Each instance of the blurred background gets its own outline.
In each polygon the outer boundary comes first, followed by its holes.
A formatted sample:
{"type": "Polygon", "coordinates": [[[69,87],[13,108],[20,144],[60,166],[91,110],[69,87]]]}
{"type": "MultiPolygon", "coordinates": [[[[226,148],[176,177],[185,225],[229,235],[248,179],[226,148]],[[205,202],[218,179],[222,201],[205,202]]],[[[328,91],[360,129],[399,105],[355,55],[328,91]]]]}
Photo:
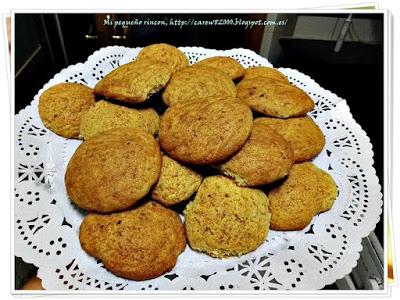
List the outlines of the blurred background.
{"type": "MultiPolygon", "coordinates": [[[[102,47],[113,45],[120,45],[130,47],[140,47],[155,43],[163,42],[178,46],[198,46],[217,49],[248,48],[265,57],[276,67],[294,68],[308,75],[323,87],[346,99],[355,119],[367,133],[374,147],[374,165],[381,184],[383,184],[383,152],[384,66],[384,25],[383,14],[370,14],[189,14],[15,14],[15,113],[27,106],[41,87],[58,72],[69,65],[85,61],[90,54],[102,47]],[[213,20],[218,19],[267,20],[273,22],[284,21],[284,26],[266,26],[256,25],[252,27],[223,25],[215,26],[168,26],[160,25],[116,27],[105,25],[106,20],[163,20],[167,22],[172,18],[182,20],[213,20]]],[[[378,289],[383,287],[383,224],[382,219],[370,237],[363,241],[364,251],[358,265],[349,276],[325,288],[328,289],[378,289]]],[[[20,258],[16,258],[16,289],[22,288],[23,284],[36,273],[35,267],[24,263],[20,258]]]]}

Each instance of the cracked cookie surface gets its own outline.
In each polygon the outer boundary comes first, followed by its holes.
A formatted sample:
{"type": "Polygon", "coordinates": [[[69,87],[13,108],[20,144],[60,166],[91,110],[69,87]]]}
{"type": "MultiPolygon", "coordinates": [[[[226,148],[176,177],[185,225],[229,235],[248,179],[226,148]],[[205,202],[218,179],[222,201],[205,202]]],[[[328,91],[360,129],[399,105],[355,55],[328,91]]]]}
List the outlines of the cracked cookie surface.
{"type": "Polygon", "coordinates": [[[150,201],[137,208],[132,210],[108,215],[90,214],[85,217],[80,227],[79,238],[82,248],[89,254],[101,260],[106,268],[116,275],[133,280],[145,280],[157,277],[171,270],[175,265],[179,254],[183,252],[186,246],[186,239],[184,227],[177,213],[155,202],[150,201]]]}

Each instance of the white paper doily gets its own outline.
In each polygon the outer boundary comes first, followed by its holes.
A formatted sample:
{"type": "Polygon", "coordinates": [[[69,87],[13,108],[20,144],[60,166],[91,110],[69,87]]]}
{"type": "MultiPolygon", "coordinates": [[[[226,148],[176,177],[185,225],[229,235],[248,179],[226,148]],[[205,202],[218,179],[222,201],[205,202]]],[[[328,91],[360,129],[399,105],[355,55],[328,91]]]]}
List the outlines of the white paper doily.
{"type": "MultiPolygon", "coordinates": [[[[106,270],[101,262],[87,255],[81,248],[78,237],[79,226],[84,215],[81,211],[71,204],[66,194],[64,183],[64,175],[67,162],[81,141],[61,138],[45,128],[39,116],[37,107],[39,95],[46,89],[59,82],[78,82],[93,87],[99,79],[116,67],[134,59],[140,49],[114,46],[100,49],[90,56],[86,62],[70,66],[57,74],[38,92],[31,104],[15,115],[15,197],[14,236],[15,254],[39,268],[38,275],[47,290],[230,290],[234,289],[251,290],[301,289],[306,290],[319,289],[348,274],[356,264],[362,249],[361,239],[369,234],[380,219],[382,200],[379,183],[373,167],[373,155],[372,146],[366,134],[352,117],[345,100],[324,89],[309,77],[293,69],[280,69],[294,85],[298,86],[308,93],[316,103],[315,109],[308,114],[314,118],[326,136],[326,145],[322,152],[314,159],[314,163],[331,174],[338,185],[339,195],[332,209],[315,217],[310,225],[302,231],[286,232],[270,231],[266,242],[255,251],[241,257],[220,260],[192,251],[188,245],[171,272],[152,280],[137,282],[117,277],[106,270]]],[[[230,56],[241,62],[245,67],[262,65],[271,66],[268,60],[249,50],[239,49],[220,51],[195,47],[181,47],[192,63],[209,56],[221,55],[230,56]]]]}

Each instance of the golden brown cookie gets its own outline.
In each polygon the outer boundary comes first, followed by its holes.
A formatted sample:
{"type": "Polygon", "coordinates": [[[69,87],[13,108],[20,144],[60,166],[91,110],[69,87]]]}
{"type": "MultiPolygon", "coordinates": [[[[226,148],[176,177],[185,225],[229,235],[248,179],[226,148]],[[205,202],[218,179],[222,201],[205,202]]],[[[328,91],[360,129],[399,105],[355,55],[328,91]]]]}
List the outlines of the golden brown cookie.
{"type": "Polygon", "coordinates": [[[80,227],[79,237],[82,248],[90,255],[102,260],[104,266],[114,274],[132,280],[145,280],[157,277],[171,270],[175,265],[179,254],[183,252],[186,246],[186,239],[184,227],[177,213],[155,202],[151,201],[133,210],[108,215],[90,214],[85,217],[80,227]]]}
{"type": "Polygon", "coordinates": [[[267,116],[283,118],[302,116],[313,109],[314,103],[312,99],[302,90],[294,86],[289,85],[273,79],[257,77],[258,78],[244,78],[237,86],[237,97],[249,105],[251,109],[267,116]]]}
{"type": "Polygon", "coordinates": [[[159,146],[152,135],[140,129],[128,128],[118,128],[102,132],[90,138],[81,144],[75,152],[68,164],[65,176],[66,189],[71,201],[81,208],[91,211],[105,213],[122,210],[130,207],[146,195],[158,179],[161,169],[161,156],[159,146]]]}
{"type": "Polygon", "coordinates": [[[163,100],[166,105],[171,106],[182,102],[186,102],[194,99],[199,100],[203,98],[214,96],[235,96],[236,92],[235,85],[228,75],[218,69],[208,66],[194,65],[183,69],[173,74],[169,83],[163,93],[163,100]]]}
{"type": "Polygon", "coordinates": [[[188,66],[189,66],[189,61],[185,54],[177,48],[171,45],[164,43],[160,43],[158,44],[154,44],[144,47],[139,53],[136,59],[138,60],[147,59],[151,59],[159,61],[167,65],[170,69],[172,73],[177,71],[188,66]]]}
{"type": "Polygon", "coordinates": [[[251,135],[243,147],[235,155],[219,166],[219,168],[223,174],[234,179],[239,186],[254,186],[268,184],[282,178],[287,175],[293,163],[293,152],[288,142],[282,136],[269,126],[261,123],[254,123],[252,129],[251,135]]]}
{"type": "Polygon", "coordinates": [[[95,97],[92,89],[83,85],[75,83],[60,83],[49,88],[42,93],[39,100],[39,114],[45,126],[52,131],[61,136],[68,138],[79,138],[79,130],[82,114],[86,112],[95,102],[95,97]]]}
{"type": "Polygon", "coordinates": [[[284,83],[289,84],[289,81],[287,77],[282,73],[276,69],[275,68],[261,66],[257,67],[250,67],[244,70],[244,77],[247,79],[261,77],[273,79],[280,81],[284,83]]]}
{"type": "Polygon", "coordinates": [[[99,101],[82,116],[80,127],[80,138],[87,139],[98,133],[111,129],[125,127],[141,129],[154,135],[158,132],[159,124],[159,117],[155,110],[151,108],[139,109],[130,108],[118,105],[103,100],[99,101]]]}
{"type": "Polygon", "coordinates": [[[198,191],[194,200],[188,204],[185,210],[185,225],[187,236],[190,246],[194,249],[208,254],[213,257],[222,258],[232,256],[239,256],[254,250],[258,247],[265,241],[269,228],[270,215],[268,207],[268,197],[260,190],[237,186],[228,178],[221,176],[212,176],[204,179],[198,191]]]}
{"type": "Polygon", "coordinates": [[[167,65],[161,63],[154,60],[144,59],[134,61],[116,68],[97,83],[94,89],[96,94],[102,96],[130,103],[141,103],[145,101],[153,94],[159,91],[166,86],[171,76],[171,72],[167,65]]]}
{"type": "Polygon", "coordinates": [[[235,153],[243,146],[250,134],[252,126],[252,113],[248,106],[235,98],[228,97],[224,98],[209,97],[200,101],[196,100],[175,105],[169,108],[161,118],[159,134],[160,144],[163,150],[173,158],[183,163],[196,164],[211,164],[219,162],[226,159],[235,153]]]}
{"type": "Polygon", "coordinates": [[[255,124],[265,124],[270,126],[273,128],[287,140],[293,150],[295,162],[303,162],[311,159],[321,152],[325,144],[325,138],[322,132],[316,123],[308,116],[292,118],[287,119],[267,118],[259,118],[255,119],[255,124]]]}
{"type": "Polygon", "coordinates": [[[200,61],[195,65],[200,65],[213,67],[218,69],[224,72],[225,73],[233,80],[243,77],[244,72],[244,68],[243,67],[239,62],[234,59],[230,57],[222,56],[216,56],[214,57],[207,58],[205,59],[200,61]]]}
{"type": "Polygon", "coordinates": [[[335,183],[330,175],[309,162],[294,164],[283,184],[269,192],[268,197],[270,202],[271,220],[271,229],[278,230],[300,230],[306,227],[311,221],[314,216],[319,213],[330,209],[337,195],[337,189],[335,183]]]}
{"type": "Polygon", "coordinates": [[[166,155],[162,155],[162,167],[160,177],[151,194],[151,198],[166,206],[174,205],[190,198],[198,189],[204,177],[187,167],[174,160],[166,155]]]}

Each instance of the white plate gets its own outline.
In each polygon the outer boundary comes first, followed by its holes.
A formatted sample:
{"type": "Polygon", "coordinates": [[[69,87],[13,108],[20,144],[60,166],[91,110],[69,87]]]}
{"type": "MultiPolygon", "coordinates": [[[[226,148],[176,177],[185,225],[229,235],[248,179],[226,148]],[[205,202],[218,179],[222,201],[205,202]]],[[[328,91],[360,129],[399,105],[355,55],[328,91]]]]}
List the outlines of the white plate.
{"type": "MultiPolygon", "coordinates": [[[[45,128],[38,114],[38,97],[44,90],[57,83],[66,81],[83,83],[93,87],[99,79],[116,67],[135,58],[140,48],[133,49],[115,46],[100,49],[90,56],[86,62],[70,66],[57,74],[40,90],[31,103],[15,117],[15,254],[39,268],[38,274],[47,290],[223,290],[238,289],[242,290],[265,289],[319,289],[348,274],[356,264],[361,250],[361,239],[371,232],[380,218],[382,202],[380,186],[373,167],[373,155],[372,146],[366,134],[352,117],[345,100],[324,89],[308,76],[291,69],[280,69],[292,83],[307,92],[316,103],[315,109],[309,114],[318,124],[326,136],[326,145],[321,153],[314,159],[314,163],[331,174],[339,187],[339,196],[331,210],[314,217],[311,224],[301,231],[289,232],[270,231],[266,242],[255,251],[241,257],[220,260],[192,251],[188,245],[171,272],[155,279],[141,282],[130,281],[117,277],[105,269],[102,263],[89,256],[81,249],[78,237],[78,229],[84,215],[70,203],[65,190],[64,175],[67,161],[81,141],[65,139],[56,135],[45,128]]],[[[193,47],[184,47],[180,49],[187,54],[191,63],[209,56],[221,55],[230,56],[241,62],[245,67],[262,65],[271,66],[268,60],[249,50],[237,49],[222,51],[193,47]]]]}

